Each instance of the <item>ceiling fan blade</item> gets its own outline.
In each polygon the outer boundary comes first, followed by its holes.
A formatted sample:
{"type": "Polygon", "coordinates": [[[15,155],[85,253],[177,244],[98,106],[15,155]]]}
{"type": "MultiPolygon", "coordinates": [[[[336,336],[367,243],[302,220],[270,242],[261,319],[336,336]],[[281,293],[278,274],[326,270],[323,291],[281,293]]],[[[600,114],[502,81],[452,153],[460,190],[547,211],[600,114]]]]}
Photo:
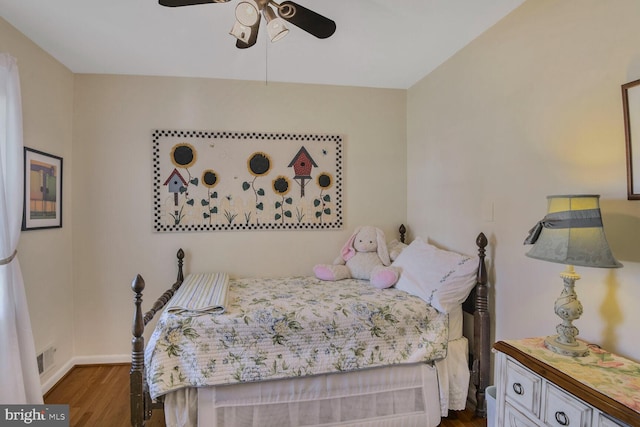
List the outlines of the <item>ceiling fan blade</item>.
{"type": "Polygon", "coordinates": [[[324,39],[333,35],[336,29],[336,25],[334,21],[319,14],[296,3],[289,1],[283,1],[278,8],[278,14],[285,20],[318,38],[324,39]]]}
{"type": "Polygon", "coordinates": [[[176,7],[196,5],[202,4],[215,3],[224,3],[230,0],[159,0],[159,4],[163,6],[172,7],[176,7]]]}
{"type": "Polygon", "coordinates": [[[251,29],[251,34],[247,43],[246,43],[239,39],[236,42],[236,47],[239,49],[245,49],[251,47],[256,44],[260,25],[261,19],[257,19],[259,20],[254,25],[250,27],[251,29]]]}

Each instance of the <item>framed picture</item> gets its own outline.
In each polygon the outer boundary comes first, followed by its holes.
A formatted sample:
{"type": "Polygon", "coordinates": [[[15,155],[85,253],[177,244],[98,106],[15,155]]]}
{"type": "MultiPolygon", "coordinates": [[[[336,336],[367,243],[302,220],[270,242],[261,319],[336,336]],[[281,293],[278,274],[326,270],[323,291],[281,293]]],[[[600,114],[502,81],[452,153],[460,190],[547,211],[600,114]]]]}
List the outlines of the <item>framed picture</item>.
{"type": "Polygon", "coordinates": [[[640,80],[636,80],[622,85],[622,93],[625,131],[626,145],[627,169],[627,188],[628,200],[640,200],[640,80]]]}
{"type": "Polygon", "coordinates": [[[24,148],[24,208],[22,230],[25,230],[62,227],[62,174],[63,158],[25,147],[24,148]]]}
{"type": "Polygon", "coordinates": [[[263,230],[334,230],[342,228],[344,205],[342,190],[344,136],[336,134],[323,134],[157,129],[152,133],[154,229],[158,232],[230,231],[263,230]]]}

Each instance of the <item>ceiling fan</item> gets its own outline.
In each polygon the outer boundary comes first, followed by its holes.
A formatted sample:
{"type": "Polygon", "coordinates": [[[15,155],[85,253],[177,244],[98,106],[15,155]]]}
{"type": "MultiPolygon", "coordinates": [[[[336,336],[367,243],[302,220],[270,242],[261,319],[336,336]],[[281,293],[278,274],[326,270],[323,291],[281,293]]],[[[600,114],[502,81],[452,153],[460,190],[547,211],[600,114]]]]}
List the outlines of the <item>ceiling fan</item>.
{"type": "MultiPolygon", "coordinates": [[[[271,0],[241,0],[235,10],[236,20],[230,32],[237,39],[236,47],[242,49],[249,48],[256,43],[261,20],[260,15],[261,11],[265,19],[270,40],[274,42],[279,40],[288,34],[289,30],[286,25],[286,21],[311,34],[318,38],[322,39],[330,37],[336,31],[336,25],[334,21],[291,1],[285,1],[279,4],[271,0]]],[[[170,7],[178,7],[212,3],[225,3],[230,0],[159,0],[160,5],[170,7]]]]}

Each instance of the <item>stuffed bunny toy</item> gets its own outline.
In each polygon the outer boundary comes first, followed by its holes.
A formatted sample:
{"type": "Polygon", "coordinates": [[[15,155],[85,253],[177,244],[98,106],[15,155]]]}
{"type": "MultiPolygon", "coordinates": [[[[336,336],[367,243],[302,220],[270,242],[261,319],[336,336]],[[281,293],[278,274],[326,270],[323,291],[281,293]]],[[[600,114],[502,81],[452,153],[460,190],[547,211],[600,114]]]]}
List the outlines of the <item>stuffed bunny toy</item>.
{"type": "Polygon", "coordinates": [[[328,281],[333,281],[350,278],[369,280],[372,286],[381,289],[391,287],[397,282],[399,275],[399,270],[390,266],[391,262],[385,239],[384,233],[380,229],[370,226],[362,226],[357,229],[343,247],[340,256],[331,264],[319,264],[314,267],[314,273],[317,278],[328,281]]]}

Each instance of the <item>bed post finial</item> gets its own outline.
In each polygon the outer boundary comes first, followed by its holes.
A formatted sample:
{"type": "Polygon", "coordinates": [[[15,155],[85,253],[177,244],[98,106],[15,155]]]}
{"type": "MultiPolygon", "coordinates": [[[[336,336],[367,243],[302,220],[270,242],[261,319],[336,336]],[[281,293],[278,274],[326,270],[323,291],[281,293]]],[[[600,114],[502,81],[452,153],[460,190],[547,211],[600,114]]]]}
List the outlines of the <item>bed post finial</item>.
{"type": "Polygon", "coordinates": [[[405,243],[406,228],[403,223],[399,228],[400,239],[401,243],[405,243]]]}
{"type": "Polygon", "coordinates": [[[488,240],[483,232],[482,232],[477,236],[476,243],[478,247],[479,254],[483,259],[486,251],[485,249],[488,244],[488,240]]]}
{"type": "Polygon", "coordinates": [[[142,293],[145,287],[145,281],[139,273],[132,282],[131,288],[135,294],[134,301],[135,308],[134,312],[134,316],[132,332],[134,337],[134,340],[142,336],[144,328],[144,325],[142,321],[142,313],[141,309],[142,297],[142,293]]]}
{"type": "Polygon", "coordinates": [[[178,263],[178,270],[177,281],[178,281],[182,282],[184,278],[183,271],[183,262],[185,255],[185,254],[182,248],[180,248],[177,253],[178,263]]]}

